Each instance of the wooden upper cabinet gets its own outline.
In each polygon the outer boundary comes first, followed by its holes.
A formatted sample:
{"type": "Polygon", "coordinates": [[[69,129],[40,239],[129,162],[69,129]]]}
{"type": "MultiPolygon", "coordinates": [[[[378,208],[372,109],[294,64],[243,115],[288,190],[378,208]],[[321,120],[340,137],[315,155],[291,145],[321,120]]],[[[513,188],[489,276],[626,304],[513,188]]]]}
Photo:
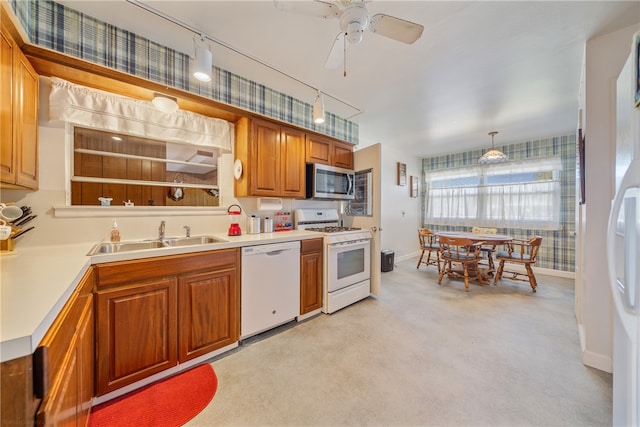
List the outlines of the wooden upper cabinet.
{"type": "Polygon", "coordinates": [[[306,135],[306,163],[316,163],[330,165],[332,159],[331,155],[332,145],[332,140],[316,135],[306,135]]]}
{"type": "Polygon", "coordinates": [[[305,157],[304,132],[266,120],[242,118],[236,124],[235,157],[241,161],[243,170],[242,175],[236,179],[234,188],[236,196],[255,196],[301,198],[305,197],[305,157]]]}
{"type": "Polygon", "coordinates": [[[39,76],[23,54],[10,34],[3,21],[0,26],[0,58],[1,62],[0,93],[1,110],[0,119],[0,180],[3,186],[9,188],[19,188],[38,189],[38,112],[39,76]]]}
{"type": "Polygon", "coordinates": [[[15,169],[14,165],[15,153],[15,148],[13,142],[13,118],[14,110],[13,106],[14,74],[14,64],[16,55],[15,51],[19,48],[9,34],[3,22],[0,27],[0,133],[0,178],[3,183],[15,183],[15,169]]]}
{"type": "Polygon", "coordinates": [[[335,140],[324,136],[306,134],[306,163],[319,163],[349,169],[353,169],[353,145],[348,143],[335,140]]]}
{"type": "Polygon", "coordinates": [[[281,180],[281,195],[284,197],[289,197],[293,198],[300,197],[304,198],[306,194],[305,179],[306,178],[304,133],[290,128],[283,127],[280,134],[281,142],[280,140],[281,160],[280,164],[281,180]]]}
{"type": "Polygon", "coordinates": [[[280,126],[267,121],[254,121],[252,125],[252,133],[253,137],[250,149],[250,160],[247,165],[251,170],[246,172],[251,174],[251,185],[252,193],[256,195],[271,196],[280,196],[281,176],[280,172],[281,164],[280,139],[280,126]]]}
{"type": "Polygon", "coordinates": [[[14,125],[14,136],[17,148],[16,169],[16,185],[32,189],[38,189],[38,114],[39,76],[23,54],[20,51],[17,63],[17,76],[15,93],[19,99],[19,104],[14,125]]]}
{"type": "Polygon", "coordinates": [[[334,141],[333,146],[333,166],[340,167],[348,169],[354,169],[353,145],[352,144],[334,141]]]}

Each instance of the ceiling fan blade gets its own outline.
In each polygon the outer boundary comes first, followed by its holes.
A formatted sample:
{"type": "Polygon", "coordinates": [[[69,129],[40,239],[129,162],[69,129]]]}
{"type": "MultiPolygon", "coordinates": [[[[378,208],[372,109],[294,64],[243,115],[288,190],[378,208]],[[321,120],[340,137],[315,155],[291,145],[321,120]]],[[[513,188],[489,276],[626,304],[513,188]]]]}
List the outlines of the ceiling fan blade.
{"type": "Polygon", "coordinates": [[[372,17],[368,28],[373,32],[378,34],[410,45],[420,38],[424,29],[422,25],[418,24],[385,14],[377,14],[372,17]]]}
{"type": "Polygon", "coordinates": [[[309,1],[290,1],[274,0],[274,3],[277,9],[287,12],[316,17],[328,18],[333,17],[337,17],[340,11],[338,7],[335,4],[319,0],[309,1]]]}
{"type": "Polygon", "coordinates": [[[327,58],[325,62],[325,68],[330,69],[335,69],[339,67],[343,62],[344,51],[345,47],[345,32],[340,32],[337,36],[327,58]]]}

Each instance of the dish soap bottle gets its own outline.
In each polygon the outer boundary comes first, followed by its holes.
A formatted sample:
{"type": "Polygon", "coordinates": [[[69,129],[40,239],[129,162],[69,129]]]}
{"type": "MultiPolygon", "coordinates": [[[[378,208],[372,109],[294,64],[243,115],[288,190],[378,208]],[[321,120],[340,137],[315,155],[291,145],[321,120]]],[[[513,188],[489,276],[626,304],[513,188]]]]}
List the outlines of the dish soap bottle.
{"type": "Polygon", "coordinates": [[[117,223],[116,219],[113,219],[113,223],[110,236],[110,241],[113,243],[119,243],[120,241],[120,232],[117,223]]]}

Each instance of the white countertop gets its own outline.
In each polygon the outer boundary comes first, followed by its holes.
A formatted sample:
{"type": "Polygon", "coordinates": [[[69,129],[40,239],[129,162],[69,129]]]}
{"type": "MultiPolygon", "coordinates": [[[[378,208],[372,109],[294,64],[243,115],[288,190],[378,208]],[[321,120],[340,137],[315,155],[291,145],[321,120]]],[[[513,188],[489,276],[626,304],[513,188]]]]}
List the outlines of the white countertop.
{"type": "Polygon", "coordinates": [[[100,255],[90,257],[86,255],[94,245],[88,244],[58,245],[24,249],[17,247],[13,252],[0,254],[0,362],[31,354],[36,348],[90,265],[99,263],[152,257],[273,243],[322,237],[322,233],[292,230],[280,232],[229,236],[225,234],[211,234],[225,242],[194,246],[161,248],[100,255]]]}

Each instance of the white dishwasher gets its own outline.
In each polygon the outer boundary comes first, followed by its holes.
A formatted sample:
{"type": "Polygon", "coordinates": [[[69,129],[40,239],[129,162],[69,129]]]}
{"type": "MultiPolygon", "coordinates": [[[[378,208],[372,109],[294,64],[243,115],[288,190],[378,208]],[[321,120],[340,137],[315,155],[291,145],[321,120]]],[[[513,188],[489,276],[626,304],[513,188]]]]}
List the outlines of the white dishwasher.
{"type": "Polygon", "coordinates": [[[299,315],[300,275],[300,241],[288,242],[250,246],[242,248],[241,271],[241,338],[245,338],[265,331],[293,320],[299,315]]]}

